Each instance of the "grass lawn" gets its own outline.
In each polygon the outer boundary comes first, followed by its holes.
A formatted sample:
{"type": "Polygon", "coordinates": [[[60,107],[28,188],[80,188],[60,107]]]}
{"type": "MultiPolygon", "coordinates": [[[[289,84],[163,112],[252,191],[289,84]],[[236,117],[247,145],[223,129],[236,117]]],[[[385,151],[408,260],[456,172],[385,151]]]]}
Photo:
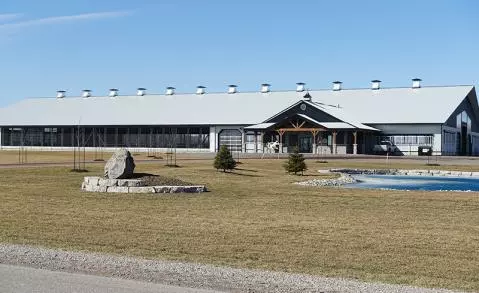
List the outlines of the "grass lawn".
{"type": "MultiPolygon", "coordinates": [[[[193,183],[206,184],[211,191],[200,195],[130,195],[81,193],[80,186],[84,174],[69,173],[67,167],[0,169],[0,242],[18,243],[76,250],[86,250],[164,259],[182,260],[233,266],[356,278],[363,280],[471,290],[479,290],[479,193],[415,192],[302,187],[289,183],[319,177],[317,169],[335,167],[378,167],[383,165],[331,160],[325,164],[307,160],[310,171],[303,177],[285,175],[281,167],[283,160],[243,160],[235,174],[217,173],[212,167],[212,160],[190,161],[179,161],[180,168],[163,167],[164,161],[156,163],[138,163],[136,171],[171,176],[193,183]]],[[[101,174],[102,165],[91,165],[89,175],[101,174]]],[[[477,166],[448,166],[443,168],[452,169],[475,170],[477,166]]]]}
{"type": "MultiPolygon", "coordinates": [[[[23,159],[23,163],[66,163],[70,162],[73,167],[74,155],[73,151],[36,151],[28,150],[22,154],[17,150],[11,150],[7,151],[3,150],[4,151],[0,151],[0,164],[17,164],[23,159]]],[[[102,159],[106,162],[111,156],[112,152],[105,152],[101,153],[99,150],[96,154],[94,151],[90,151],[83,153],[82,151],[80,154],[82,160],[84,154],[85,161],[89,161],[100,160],[102,159]]],[[[132,152],[136,160],[137,159],[143,160],[147,159],[152,160],[153,158],[148,157],[146,153],[132,152]]],[[[162,156],[164,155],[160,154],[162,156]]]]}

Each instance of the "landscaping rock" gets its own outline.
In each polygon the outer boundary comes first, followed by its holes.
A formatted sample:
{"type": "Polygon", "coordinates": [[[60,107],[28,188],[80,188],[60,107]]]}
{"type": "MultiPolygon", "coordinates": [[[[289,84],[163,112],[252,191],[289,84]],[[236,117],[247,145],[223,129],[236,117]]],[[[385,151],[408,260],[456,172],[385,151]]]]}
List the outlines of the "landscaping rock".
{"type": "Polygon", "coordinates": [[[119,179],[117,183],[118,186],[135,187],[145,186],[145,184],[142,180],[138,179],[119,179]]]}
{"type": "Polygon", "coordinates": [[[352,175],[340,173],[340,177],[338,178],[326,179],[314,179],[306,181],[300,182],[296,182],[295,184],[306,186],[313,186],[322,187],[329,186],[327,187],[334,186],[342,186],[346,184],[356,183],[357,181],[356,179],[351,176],[352,175]]]}
{"type": "Polygon", "coordinates": [[[107,192],[112,193],[128,193],[129,189],[129,187],[109,186],[111,187],[107,187],[107,192]]]}
{"type": "Polygon", "coordinates": [[[155,188],[153,187],[143,186],[141,187],[129,187],[128,190],[129,193],[155,193],[155,188]]]}
{"type": "Polygon", "coordinates": [[[150,185],[147,183],[158,183],[164,181],[171,181],[177,183],[181,183],[182,181],[175,179],[171,179],[158,176],[153,179],[151,175],[146,182],[142,179],[108,179],[97,177],[84,177],[81,187],[82,190],[88,192],[98,192],[121,193],[148,193],[152,194],[157,193],[199,193],[208,191],[204,185],[150,185]]]}
{"type": "Polygon", "coordinates": [[[118,186],[118,180],[114,179],[105,179],[101,178],[100,180],[99,178],[98,184],[99,186],[108,187],[114,186],[118,186]]]}
{"type": "Polygon", "coordinates": [[[113,156],[109,159],[104,168],[104,174],[105,178],[114,179],[128,179],[132,177],[134,172],[135,166],[134,160],[129,151],[125,149],[120,149],[112,155],[113,156]]]}

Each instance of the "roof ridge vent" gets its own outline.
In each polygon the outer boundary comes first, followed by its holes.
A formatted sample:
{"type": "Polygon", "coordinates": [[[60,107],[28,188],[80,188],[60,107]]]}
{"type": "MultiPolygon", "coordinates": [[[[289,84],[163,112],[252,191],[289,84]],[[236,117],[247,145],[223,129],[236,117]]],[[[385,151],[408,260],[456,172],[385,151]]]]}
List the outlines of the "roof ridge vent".
{"type": "Polygon", "coordinates": [[[271,86],[271,85],[267,83],[263,83],[262,85],[261,83],[261,93],[268,93],[272,90],[270,88],[271,86]]]}
{"type": "Polygon", "coordinates": [[[376,79],[377,80],[372,80],[371,83],[371,89],[374,90],[379,90],[380,88],[381,81],[376,79]]]}
{"type": "Polygon", "coordinates": [[[296,85],[296,91],[299,92],[304,92],[305,90],[305,83],[303,82],[297,82],[296,85]]]}
{"type": "Polygon", "coordinates": [[[338,91],[342,90],[342,82],[340,81],[333,81],[332,83],[333,85],[332,90],[334,91],[338,91]]]}
{"type": "Polygon", "coordinates": [[[173,87],[170,86],[166,88],[166,95],[174,95],[175,93],[175,89],[177,88],[173,87]]]}
{"type": "Polygon", "coordinates": [[[202,95],[206,93],[206,87],[204,86],[197,86],[196,93],[198,95],[202,95]]]}
{"type": "Polygon", "coordinates": [[[412,88],[414,89],[421,88],[421,81],[423,81],[419,78],[413,78],[412,81],[412,88]]]}
{"type": "Polygon", "coordinates": [[[91,97],[91,90],[86,89],[82,91],[82,97],[85,98],[91,97]]]}
{"type": "Polygon", "coordinates": [[[66,91],[62,90],[57,90],[56,98],[65,98],[66,94],[66,91]]]}
{"type": "Polygon", "coordinates": [[[237,93],[237,85],[229,85],[228,88],[228,94],[232,94],[237,93]]]}
{"type": "Polygon", "coordinates": [[[142,96],[146,95],[146,93],[147,89],[145,88],[138,88],[137,91],[137,96],[142,96]]]}
{"type": "Polygon", "coordinates": [[[114,97],[118,96],[118,92],[119,90],[115,88],[111,88],[109,91],[109,97],[114,97]]]}
{"type": "Polygon", "coordinates": [[[308,90],[304,96],[303,95],[303,100],[311,102],[312,101],[312,97],[309,92],[308,90]]]}

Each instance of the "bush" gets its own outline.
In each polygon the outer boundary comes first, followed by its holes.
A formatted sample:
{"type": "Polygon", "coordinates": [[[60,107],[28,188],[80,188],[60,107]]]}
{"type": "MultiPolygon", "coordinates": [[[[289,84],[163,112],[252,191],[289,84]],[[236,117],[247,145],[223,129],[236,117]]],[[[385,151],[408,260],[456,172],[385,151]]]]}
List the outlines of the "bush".
{"type": "Polygon", "coordinates": [[[215,157],[214,163],[214,167],[218,170],[222,169],[224,173],[227,170],[231,170],[235,168],[237,163],[236,162],[233,158],[232,154],[231,153],[225,145],[222,145],[219,151],[215,157]]]}
{"type": "Polygon", "coordinates": [[[295,148],[293,152],[289,154],[289,156],[288,160],[284,165],[285,170],[289,173],[293,173],[296,175],[300,171],[302,176],[303,175],[303,171],[307,170],[307,168],[304,157],[303,155],[299,153],[297,148],[295,148]]]}

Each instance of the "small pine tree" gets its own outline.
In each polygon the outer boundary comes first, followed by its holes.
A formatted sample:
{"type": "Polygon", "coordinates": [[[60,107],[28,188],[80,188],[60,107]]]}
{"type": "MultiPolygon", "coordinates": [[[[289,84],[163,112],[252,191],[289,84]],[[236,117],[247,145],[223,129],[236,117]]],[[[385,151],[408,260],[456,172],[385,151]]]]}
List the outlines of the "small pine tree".
{"type": "Polygon", "coordinates": [[[302,176],[303,175],[303,171],[307,170],[307,165],[306,167],[305,159],[303,155],[299,153],[297,148],[294,148],[293,153],[289,154],[288,160],[284,165],[285,170],[289,173],[293,173],[296,175],[300,171],[302,176]]]}
{"type": "Polygon", "coordinates": [[[231,170],[235,168],[237,163],[236,162],[233,158],[232,154],[231,153],[225,145],[222,145],[219,151],[215,157],[214,163],[214,167],[218,170],[222,169],[224,173],[227,170],[231,170]]]}

